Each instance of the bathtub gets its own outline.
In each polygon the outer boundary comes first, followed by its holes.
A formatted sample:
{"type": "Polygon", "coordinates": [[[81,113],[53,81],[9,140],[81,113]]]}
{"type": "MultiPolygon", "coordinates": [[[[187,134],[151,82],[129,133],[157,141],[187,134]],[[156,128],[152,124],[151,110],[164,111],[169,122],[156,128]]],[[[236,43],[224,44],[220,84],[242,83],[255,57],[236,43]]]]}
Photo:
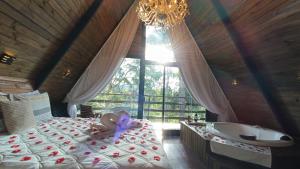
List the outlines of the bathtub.
{"type": "Polygon", "coordinates": [[[279,147],[283,147],[290,146],[294,144],[293,138],[290,136],[284,133],[277,131],[257,126],[253,126],[249,125],[236,123],[222,122],[216,122],[214,123],[208,123],[206,127],[207,130],[213,134],[230,140],[234,140],[240,142],[255,145],[262,146],[279,147]]]}

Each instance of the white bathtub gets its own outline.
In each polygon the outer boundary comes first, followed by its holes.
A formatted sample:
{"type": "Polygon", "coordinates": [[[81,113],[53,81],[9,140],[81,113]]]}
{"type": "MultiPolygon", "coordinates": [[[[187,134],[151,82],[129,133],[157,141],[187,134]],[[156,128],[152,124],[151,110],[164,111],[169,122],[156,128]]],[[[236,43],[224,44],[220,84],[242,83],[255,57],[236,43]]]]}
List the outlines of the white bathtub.
{"type": "Polygon", "coordinates": [[[269,129],[260,127],[258,126],[254,126],[236,123],[222,122],[215,122],[207,125],[207,130],[215,135],[232,140],[233,140],[254,145],[264,146],[279,147],[284,147],[293,145],[294,142],[292,137],[284,133],[269,129]]]}

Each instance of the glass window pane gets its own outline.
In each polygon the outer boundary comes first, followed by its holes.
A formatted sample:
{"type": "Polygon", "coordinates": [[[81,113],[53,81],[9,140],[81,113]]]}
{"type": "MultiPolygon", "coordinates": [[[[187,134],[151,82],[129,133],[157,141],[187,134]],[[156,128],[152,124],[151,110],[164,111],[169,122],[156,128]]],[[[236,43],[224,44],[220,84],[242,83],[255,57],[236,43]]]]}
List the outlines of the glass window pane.
{"type": "Polygon", "coordinates": [[[146,42],[145,59],[148,60],[154,61],[160,63],[175,62],[175,59],[173,51],[171,45],[170,40],[166,31],[162,31],[152,26],[146,26],[146,42]]]}
{"type": "Polygon", "coordinates": [[[187,89],[181,77],[180,72],[178,67],[166,67],[166,75],[165,86],[166,90],[165,95],[165,122],[168,123],[179,123],[179,121],[187,119],[188,115],[189,116],[193,117],[197,112],[199,118],[205,119],[205,109],[196,102],[190,94],[187,89]]]}
{"type": "Polygon", "coordinates": [[[161,122],[162,120],[162,112],[163,94],[163,90],[162,92],[163,86],[163,66],[161,65],[146,65],[145,68],[145,85],[144,94],[145,98],[144,109],[144,117],[152,121],[157,121],[161,122]]]}

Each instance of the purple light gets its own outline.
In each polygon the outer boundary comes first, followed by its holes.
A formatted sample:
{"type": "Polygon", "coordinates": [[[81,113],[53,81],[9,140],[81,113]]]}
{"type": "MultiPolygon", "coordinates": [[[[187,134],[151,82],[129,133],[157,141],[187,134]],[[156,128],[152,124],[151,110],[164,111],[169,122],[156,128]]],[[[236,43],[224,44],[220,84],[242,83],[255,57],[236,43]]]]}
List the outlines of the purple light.
{"type": "Polygon", "coordinates": [[[118,139],[123,132],[128,129],[128,125],[127,125],[130,120],[130,118],[128,114],[125,114],[121,115],[117,123],[116,124],[116,128],[114,136],[114,140],[113,138],[114,141],[118,140],[118,139]]]}

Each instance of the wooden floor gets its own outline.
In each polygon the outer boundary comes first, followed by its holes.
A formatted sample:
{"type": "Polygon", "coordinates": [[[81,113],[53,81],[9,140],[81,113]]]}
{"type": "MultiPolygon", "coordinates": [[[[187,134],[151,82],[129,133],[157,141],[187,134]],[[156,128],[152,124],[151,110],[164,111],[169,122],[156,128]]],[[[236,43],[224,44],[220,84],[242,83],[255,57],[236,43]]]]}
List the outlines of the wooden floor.
{"type": "Polygon", "coordinates": [[[174,137],[170,138],[164,138],[163,141],[163,146],[166,153],[168,157],[170,165],[171,165],[172,169],[206,169],[206,168],[202,162],[198,159],[196,154],[195,154],[189,149],[182,144],[179,137],[174,137]]]}

